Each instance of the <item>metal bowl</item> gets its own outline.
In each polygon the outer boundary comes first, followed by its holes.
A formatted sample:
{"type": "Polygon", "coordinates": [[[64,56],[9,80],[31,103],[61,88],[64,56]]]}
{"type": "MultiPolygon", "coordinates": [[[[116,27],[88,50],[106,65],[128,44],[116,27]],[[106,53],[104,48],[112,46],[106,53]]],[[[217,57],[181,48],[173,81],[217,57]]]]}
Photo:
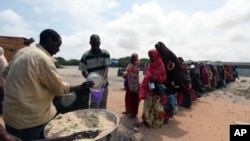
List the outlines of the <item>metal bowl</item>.
{"type": "MultiPolygon", "coordinates": [[[[107,110],[101,109],[86,109],[82,110],[77,110],[77,112],[87,112],[91,111],[91,112],[99,114],[103,114],[106,115],[107,118],[115,123],[115,125],[111,131],[106,133],[101,136],[98,137],[98,136],[93,140],[98,141],[117,141],[118,139],[118,126],[120,122],[120,120],[118,116],[113,112],[107,110]]],[[[77,139],[86,139],[83,137],[79,137],[79,135],[88,135],[88,130],[86,133],[86,131],[75,133],[72,134],[67,136],[61,137],[50,138],[46,137],[46,132],[44,129],[45,136],[46,138],[42,141],[71,141],[77,139]]],[[[53,121],[52,119],[51,123],[53,121]]],[[[43,128],[46,129],[46,128],[47,127],[43,128]]],[[[68,114],[70,113],[65,113],[68,114]]],[[[73,112],[72,114],[74,114],[73,112]]],[[[93,134],[95,134],[94,132],[93,134]]]]}

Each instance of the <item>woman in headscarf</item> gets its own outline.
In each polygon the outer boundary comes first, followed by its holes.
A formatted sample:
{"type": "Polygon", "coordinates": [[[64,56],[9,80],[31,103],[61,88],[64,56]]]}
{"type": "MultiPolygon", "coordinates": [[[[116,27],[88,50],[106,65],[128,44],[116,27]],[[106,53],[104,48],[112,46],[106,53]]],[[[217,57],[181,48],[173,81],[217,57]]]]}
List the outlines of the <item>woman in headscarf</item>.
{"type": "Polygon", "coordinates": [[[225,72],[224,70],[226,82],[227,83],[234,81],[233,70],[231,66],[227,64],[224,64],[224,66],[225,72]]]}
{"type": "MultiPolygon", "coordinates": [[[[166,121],[174,115],[172,114],[176,114],[178,110],[178,105],[173,105],[176,96],[182,95],[187,100],[182,100],[181,102],[177,96],[177,104],[179,104],[187,108],[190,108],[192,103],[191,102],[191,96],[189,91],[190,89],[190,85],[185,74],[185,66],[180,62],[178,58],[163,42],[160,41],[155,44],[155,47],[160,54],[161,57],[163,61],[163,63],[166,69],[166,72],[168,76],[165,82],[163,83],[165,84],[167,88],[166,93],[168,97],[167,103],[163,105],[165,105],[165,121],[166,121]]],[[[181,97],[180,99],[185,99],[181,97]]]]}
{"type": "Polygon", "coordinates": [[[208,88],[210,88],[210,85],[209,72],[205,64],[203,63],[201,63],[200,66],[201,76],[201,80],[204,85],[208,88]]]}
{"type": "Polygon", "coordinates": [[[1,46],[0,48],[0,114],[2,114],[2,104],[4,96],[4,86],[5,80],[2,75],[3,70],[8,64],[8,63],[4,55],[4,50],[1,46]]]}
{"type": "MultiPolygon", "coordinates": [[[[164,82],[166,86],[171,85],[172,82],[174,82],[175,86],[179,86],[179,87],[184,89],[188,89],[189,87],[190,86],[188,81],[184,72],[185,68],[182,63],[181,63],[177,57],[163,42],[160,41],[155,44],[155,47],[160,54],[161,57],[165,66],[166,70],[166,71],[168,75],[169,76],[165,82],[164,82]]],[[[173,90],[167,89],[170,93],[174,93],[170,91],[175,91],[173,90]]]]}
{"type": "Polygon", "coordinates": [[[131,118],[135,118],[136,117],[138,113],[139,101],[139,80],[140,62],[137,53],[134,53],[131,55],[130,62],[127,67],[127,71],[124,77],[125,77],[125,91],[126,89],[125,98],[125,112],[122,113],[124,114],[129,114],[130,119],[131,118]]]}
{"type": "Polygon", "coordinates": [[[166,80],[167,74],[166,76],[166,71],[164,65],[158,52],[156,49],[153,49],[148,51],[148,55],[150,59],[150,62],[146,70],[146,72],[140,86],[140,90],[139,97],[144,100],[143,110],[142,117],[143,122],[147,124],[149,128],[159,128],[163,124],[164,118],[164,108],[162,102],[162,98],[154,89],[150,89],[149,87],[149,83],[154,82],[162,83],[166,80]]]}

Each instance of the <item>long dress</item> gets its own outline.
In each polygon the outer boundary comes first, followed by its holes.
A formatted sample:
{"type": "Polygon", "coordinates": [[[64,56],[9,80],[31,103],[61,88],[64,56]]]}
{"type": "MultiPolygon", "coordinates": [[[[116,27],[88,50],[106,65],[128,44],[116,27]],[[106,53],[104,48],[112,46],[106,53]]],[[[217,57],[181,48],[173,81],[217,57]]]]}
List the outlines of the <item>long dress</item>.
{"type": "Polygon", "coordinates": [[[165,113],[164,108],[163,106],[161,97],[155,94],[151,94],[153,95],[148,96],[144,99],[143,112],[142,116],[142,120],[147,123],[147,125],[151,128],[158,128],[162,125],[165,118],[165,113]]]}
{"type": "Polygon", "coordinates": [[[125,98],[125,113],[130,114],[131,117],[136,117],[137,113],[138,115],[139,99],[139,79],[140,63],[138,57],[139,56],[135,53],[133,53],[132,56],[134,56],[136,58],[134,62],[130,63],[129,64],[127,67],[127,72],[125,82],[125,91],[126,89],[125,98]]]}
{"type": "MultiPolygon", "coordinates": [[[[174,115],[177,111],[178,105],[176,105],[176,99],[175,94],[179,95],[178,91],[181,89],[185,90],[189,88],[189,83],[186,76],[185,71],[185,66],[180,62],[184,61],[182,57],[178,57],[162,42],[160,41],[155,44],[155,47],[159,53],[161,57],[166,70],[167,76],[168,76],[164,83],[167,88],[166,92],[167,96],[165,104],[164,103],[165,107],[166,121],[174,115]],[[173,106],[168,106],[171,105],[173,106]]],[[[185,96],[189,97],[190,95],[188,93],[185,96]]]]}
{"type": "Polygon", "coordinates": [[[144,122],[151,128],[159,128],[163,124],[164,118],[164,114],[165,114],[163,105],[162,101],[162,97],[157,95],[156,91],[152,90],[150,90],[148,84],[151,80],[153,78],[160,83],[162,83],[166,80],[167,74],[166,76],[166,71],[158,52],[154,49],[150,50],[149,49],[149,54],[153,57],[155,61],[154,62],[150,62],[146,70],[146,72],[140,86],[140,92],[139,97],[144,100],[143,110],[142,117],[143,122],[144,122]]]}

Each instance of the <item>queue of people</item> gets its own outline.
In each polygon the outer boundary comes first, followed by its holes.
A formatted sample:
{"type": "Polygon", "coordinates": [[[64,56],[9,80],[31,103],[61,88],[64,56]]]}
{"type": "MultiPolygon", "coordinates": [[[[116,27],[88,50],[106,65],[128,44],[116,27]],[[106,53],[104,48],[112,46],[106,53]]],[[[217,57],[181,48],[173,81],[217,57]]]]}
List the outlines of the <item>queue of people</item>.
{"type": "MultiPolygon", "coordinates": [[[[235,79],[239,79],[238,74],[235,67],[231,66],[227,64],[213,64],[205,62],[194,62],[186,63],[182,57],[177,57],[171,50],[167,48],[163,42],[157,42],[154,49],[149,50],[148,54],[150,61],[146,69],[142,80],[139,85],[140,85],[139,92],[134,94],[132,93],[133,96],[137,96],[139,93],[139,102],[144,100],[142,112],[141,123],[145,125],[150,128],[160,128],[163,124],[167,124],[170,118],[171,118],[178,113],[178,105],[189,109],[192,105],[192,102],[206,93],[214,90],[219,88],[226,87],[227,83],[235,81],[235,79]]],[[[125,88],[126,92],[125,97],[125,107],[126,111],[123,113],[129,114],[127,106],[132,108],[133,102],[128,100],[128,91],[130,92],[127,86],[129,86],[126,82],[125,84],[125,88]]],[[[135,76],[138,81],[139,73],[137,72],[135,76]]],[[[130,62],[129,66],[135,64],[135,62],[130,62]]],[[[134,107],[138,112],[138,104],[134,107]]],[[[125,82],[127,81],[128,77],[125,74],[125,82]]],[[[127,67],[127,73],[129,73],[129,67],[127,67]]],[[[135,125],[138,126],[139,124],[135,125]]]]}

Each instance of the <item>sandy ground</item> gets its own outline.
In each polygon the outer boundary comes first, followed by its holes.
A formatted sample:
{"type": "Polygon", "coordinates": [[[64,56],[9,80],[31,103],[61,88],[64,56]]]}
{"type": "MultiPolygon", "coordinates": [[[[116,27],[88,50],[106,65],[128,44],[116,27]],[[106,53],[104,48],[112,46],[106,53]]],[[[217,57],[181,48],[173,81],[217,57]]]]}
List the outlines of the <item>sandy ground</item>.
{"type": "MultiPolygon", "coordinates": [[[[139,128],[139,132],[133,134],[136,141],[206,141],[229,141],[229,128],[230,124],[235,124],[235,121],[248,122],[250,123],[250,78],[246,77],[241,77],[239,82],[233,82],[229,84],[226,88],[219,89],[212,92],[207,93],[203,96],[192,103],[192,107],[188,109],[179,106],[179,110],[178,114],[173,117],[168,124],[164,124],[160,129],[149,129],[146,127],[142,126],[139,128]]],[[[131,119],[121,113],[124,111],[124,102],[125,92],[123,88],[123,78],[117,76],[117,68],[111,68],[109,72],[110,85],[109,89],[108,104],[108,110],[114,112],[118,115],[120,119],[120,123],[118,129],[119,132],[133,132],[134,122],[141,121],[141,117],[143,101],[141,101],[139,110],[139,114],[136,119],[131,119]]],[[[72,84],[79,84],[85,80],[81,75],[81,74],[77,67],[72,66],[68,66],[64,68],[58,69],[59,73],[63,76],[64,80],[72,84]]],[[[141,71],[141,73],[140,79],[144,78],[141,71]]]]}

